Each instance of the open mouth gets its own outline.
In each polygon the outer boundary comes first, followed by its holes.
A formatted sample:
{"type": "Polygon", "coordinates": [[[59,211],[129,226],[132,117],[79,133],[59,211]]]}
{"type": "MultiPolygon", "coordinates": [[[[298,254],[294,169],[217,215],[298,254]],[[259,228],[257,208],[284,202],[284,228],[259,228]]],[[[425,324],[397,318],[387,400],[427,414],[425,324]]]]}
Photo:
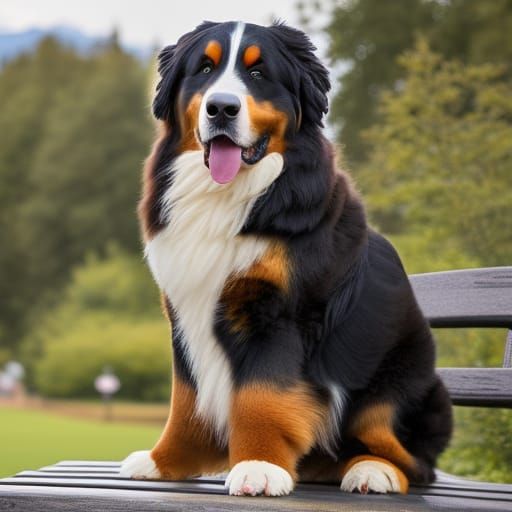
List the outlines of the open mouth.
{"type": "Polygon", "coordinates": [[[242,161],[249,165],[253,165],[263,158],[267,149],[269,138],[267,135],[262,136],[254,145],[246,148],[239,146],[231,139],[225,135],[219,135],[204,143],[204,160],[205,164],[210,170],[213,179],[218,183],[224,184],[232,181],[240,169],[242,161]]]}

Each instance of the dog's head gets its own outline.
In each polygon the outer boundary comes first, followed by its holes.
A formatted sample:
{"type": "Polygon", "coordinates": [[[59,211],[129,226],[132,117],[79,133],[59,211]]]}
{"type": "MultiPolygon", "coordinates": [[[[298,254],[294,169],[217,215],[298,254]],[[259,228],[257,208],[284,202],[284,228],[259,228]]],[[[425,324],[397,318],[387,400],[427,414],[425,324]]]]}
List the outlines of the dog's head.
{"type": "Polygon", "coordinates": [[[161,77],[153,105],[154,115],[165,122],[173,134],[179,138],[180,151],[203,150],[205,163],[209,168],[213,179],[219,183],[229,183],[241,169],[250,167],[272,152],[283,153],[297,132],[307,125],[321,125],[323,114],[327,112],[327,93],[330,87],[327,71],[313,53],[315,49],[306,35],[300,31],[281,24],[265,27],[237,22],[218,23],[204,22],[193,31],[182,36],[176,45],[165,47],[159,55],[159,72],[161,77]]]}

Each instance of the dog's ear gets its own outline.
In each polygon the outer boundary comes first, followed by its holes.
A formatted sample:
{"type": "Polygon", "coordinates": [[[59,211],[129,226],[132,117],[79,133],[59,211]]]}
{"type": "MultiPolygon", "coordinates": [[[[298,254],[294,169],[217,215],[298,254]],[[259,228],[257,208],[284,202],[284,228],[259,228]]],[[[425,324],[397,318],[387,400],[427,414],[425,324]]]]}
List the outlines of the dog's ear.
{"type": "Polygon", "coordinates": [[[294,74],[295,78],[294,83],[300,104],[300,110],[298,114],[300,125],[300,117],[321,126],[323,115],[328,112],[328,101],[327,94],[330,89],[329,72],[314,53],[316,48],[305,33],[297,29],[292,28],[281,22],[276,22],[268,28],[284,45],[287,51],[284,57],[293,58],[294,74]]]}
{"type": "Polygon", "coordinates": [[[195,45],[204,34],[204,32],[219,24],[214,22],[205,21],[192,31],[182,36],[175,45],[170,45],[164,48],[160,53],[158,57],[158,71],[161,78],[156,88],[156,93],[153,103],[153,111],[155,118],[163,120],[168,120],[173,126],[175,117],[174,107],[179,85],[183,77],[185,66],[187,59],[195,45]]]}
{"type": "Polygon", "coordinates": [[[173,115],[173,103],[172,105],[173,90],[177,86],[179,74],[179,68],[176,57],[176,53],[177,45],[169,45],[162,50],[158,56],[158,72],[161,78],[156,87],[156,94],[153,101],[153,114],[157,119],[168,120],[172,123],[174,120],[169,118],[173,115]]]}

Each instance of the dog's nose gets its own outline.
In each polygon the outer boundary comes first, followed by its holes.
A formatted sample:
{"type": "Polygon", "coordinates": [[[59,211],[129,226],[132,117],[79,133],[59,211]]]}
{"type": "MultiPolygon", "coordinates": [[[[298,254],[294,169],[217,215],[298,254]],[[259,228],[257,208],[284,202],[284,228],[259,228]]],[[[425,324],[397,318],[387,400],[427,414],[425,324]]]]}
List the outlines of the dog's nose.
{"type": "Polygon", "coordinates": [[[236,118],[240,110],[241,106],[239,98],[233,94],[225,93],[214,93],[207,101],[206,109],[208,117],[212,120],[220,119],[224,117],[230,119],[236,118]]]}

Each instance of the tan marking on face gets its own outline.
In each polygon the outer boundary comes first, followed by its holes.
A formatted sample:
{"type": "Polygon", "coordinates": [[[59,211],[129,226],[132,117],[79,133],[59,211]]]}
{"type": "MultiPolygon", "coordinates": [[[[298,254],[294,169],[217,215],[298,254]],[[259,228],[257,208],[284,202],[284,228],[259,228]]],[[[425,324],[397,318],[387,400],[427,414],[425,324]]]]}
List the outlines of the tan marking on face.
{"type": "Polygon", "coordinates": [[[252,130],[261,136],[268,134],[270,138],[267,150],[267,154],[274,152],[284,153],[286,147],[284,138],[288,122],[288,116],[283,112],[275,108],[270,101],[257,102],[252,96],[248,96],[247,99],[250,121],[252,130]]]}
{"type": "Polygon", "coordinates": [[[416,462],[413,456],[405,449],[397,438],[393,430],[393,422],[395,410],[394,406],[390,404],[377,404],[364,409],[356,415],[350,427],[350,432],[358,439],[366,445],[372,455],[382,457],[395,464],[403,470],[407,472],[414,472],[416,466],[416,462]]]}
{"type": "Polygon", "coordinates": [[[288,471],[296,481],[297,475],[297,462],[304,454],[308,453],[315,443],[315,433],[328,416],[328,409],[305,383],[299,383],[289,388],[281,389],[255,382],[234,392],[230,417],[229,459],[231,467],[243,460],[262,460],[276,464],[288,471]]]}
{"type": "Polygon", "coordinates": [[[205,49],[204,53],[214,64],[216,67],[220,64],[222,56],[222,47],[219,42],[215,40],[210,40],[205,49]]]}
{"type": "Polygon", "coordinates": [[[191,151],[201,149],[201,146],[196,135],[198,128],[199,114],[202,98],[201,94],[195,94],[191,99],[180,119],[182,138],[180,146],[180,152],[191,151]]]}
{"type": "Polygon", "coordinates": [[[244,50],[243,61],[244,65],[248,68],[254,65],[260,59],[261,55],[261,51],[259,47],[255,45],[250,45],[252,46],[247,47],[245,51],[244,50]]]}
{"type": "Polygon", "coordinates": [[[168,420],[159,440],[151,452],[151,455],[164,479],[177,480],[199,475],[206,472],[210,473],[223,471],[227,468],[228,462],[227,451],[219,448],[216,444],[212,430],[195,414],[196,394],[194,389],[178,377],[173,370],[171,407],[168,420]]]}
{"type": "Polygon", "coordinates": [[[243,275],[238,274],[227,280],[221,296],[221,302],[224,306],[224,313],[230,322],[232,333],[240,332],[248,328],[249,318],[245,310],[248,303],[256,302],[266,290],[265,282],[275,286],[284,293],[288,293],[291,270],[291,265],[285,245],[274,242],[258,261],[253,264],[243,275]]]}
{"type": "Polygon", "coordinates": [[[341,472],[341,478],[343,479],[344,475],[356,464],[360,462],[367,461],[372,461],[382,463],[387,465],[391,467],[395,473],[398,479],[400,487],[400,492],[404,494],[408,493],[409,484],[409,480],[402,470],[390,461],[383,458],[370,455],[361,455],[352,458],[342,465],[341,472]]]}

